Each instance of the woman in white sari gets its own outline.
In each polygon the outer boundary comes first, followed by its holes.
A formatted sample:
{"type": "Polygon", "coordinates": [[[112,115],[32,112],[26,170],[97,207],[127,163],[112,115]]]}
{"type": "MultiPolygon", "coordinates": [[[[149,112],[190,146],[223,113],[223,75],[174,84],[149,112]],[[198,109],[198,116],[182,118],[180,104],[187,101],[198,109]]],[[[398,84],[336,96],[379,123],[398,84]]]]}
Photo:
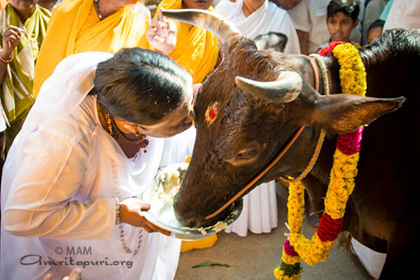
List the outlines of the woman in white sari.
{"type": "MultiPolygon", "coordinates": [[[[216,6],[215,11],[231,20],[236,25],[243,35],[251,39],[255,39],[258,35],[272,31],[282,33],[287,36],[288,40],[284,52],[294,54],[300,54],[299,42],[295,28],[288,14],[285,10],[279,8],[273,3],[266,0],[239,0],[235,3],[228,0],[223,0],[216,6]]],[[[271,229],[277,227],[278,222],[277,213],[277,202],[275,181],[271,181],[260,185],[244,197],[244,204],[242,213],[238,220],[226,229],[227,233],[234,232],[241,236],[246,236],[249,229],[252,233],[270,233],[271,229]]]]}
{"type": "Polygon", "coordinates": [[[2,216],[1,239],[1,279],[42,279],[48,273],[61,280],[76,266],[83,268],[83,279],[173,279],[179,259],[180,241],[157,232],[167,233],[147,221],[140,212],[151,208],[148,203],[133,197],[142,193],[150,184],[159,167],[176,162],[184,162],[192,149],[195,133],[193,128],[189,129],[195,117],[191,110],[193,97],[192,79],[186,72],[167,57],[155,52],[135,48],[123,50],[113,56],[107,53],[90,52],[73,55],[63,60],[43,86],[37,99],[11,149],[4,168],[1,198],[2,216]]]}

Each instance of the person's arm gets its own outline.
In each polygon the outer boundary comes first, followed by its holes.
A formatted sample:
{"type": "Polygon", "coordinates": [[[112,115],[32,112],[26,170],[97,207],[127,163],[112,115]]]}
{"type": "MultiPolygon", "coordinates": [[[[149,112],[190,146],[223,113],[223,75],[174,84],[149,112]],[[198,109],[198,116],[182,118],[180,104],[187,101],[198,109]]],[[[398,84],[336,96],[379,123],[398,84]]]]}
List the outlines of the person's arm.
{"type": "Polygon", "coordinates": [[[277,13],[282,20],[279,19],[278,25],[277,26],[273,31],[279,32],[284,34],[288,37],[287,43],[285,47],[284,52],[290,54],[299,54],[301,53],[299,37],[298,37],[296,28],[295,27],[291,18],[287,12],[284,12],[273,4],[271,5],[277,8],[277,13]]]}
{"type": "Polygon", "coordinates": [[[308,41],[309,37],[309,33],[301,30],[296,30],[298,36],[300,48],[302,54],[308,55],[309,51],[309,45],[308,41]]]}
{"type": "Polygon", "coordinates": [[[299,42],[300,48],[301,53],[308,55],[309,51],[309,33],[311,32],[312,26],[311,18],[309,9],[311,9],[312,5],[310,0],[301,0],[303,1],[288,11],[289,15],[291,18],[294,26],[296,30],[299,42]]]}
{"type": "Polygon", "coordinates": [[[5,74],[7,70],[7,64],[11,62],[12,58],[12,53],[18,44],[24,32],[24,30],[15,26],[8,26],[2,36],[2,44],[3,48],[0,51],[0,84],[2,84],[3,83],[5,74]]]}
{"type": "MultiPolygon", "coordinates": [[[[22,152],[23,156],[18,159],[17,174],[13,181],[11,186],[1,186],[10,188],[9,194],[2,219],[5,229],[12,234],[25,237],[42,237],[64,239],[108,239],[114,229],[116,218],[116,199],[111,197],[100,197],[91,201],[82,201],[74,199],[75,195],[79,193],[89,164],[89,141],[83,142],[88,144],[81,144],[68,136],[63,132],[41,127],[28,136],[22,152]]],[[[88,189],[89,185],[83,187],[88,189]]],[[[59,122],[54,122],[55,126],[59,122]]]]}

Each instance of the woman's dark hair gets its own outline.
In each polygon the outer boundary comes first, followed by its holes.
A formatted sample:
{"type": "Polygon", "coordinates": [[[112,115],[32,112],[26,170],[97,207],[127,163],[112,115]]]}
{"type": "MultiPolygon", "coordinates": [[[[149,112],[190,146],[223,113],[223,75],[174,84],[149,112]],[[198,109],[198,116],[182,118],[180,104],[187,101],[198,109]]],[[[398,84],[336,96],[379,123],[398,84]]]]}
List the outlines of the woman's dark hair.
{"type": "Polygon", "coordinates": [[[353,22],[354,23],[357,19],[359,14],[360,8],[360,1],[358,0],[331,0],[327,7],[327,19],[333,17],[336,13],[341,12],[348,16],[352,18],[353,22]]]}
{"type": "Polygon", "coordinates": [[[185,93],[192,84],[192,79],[187,72],[168,57],[159,53],[153,51],[136,48],[130,49],[122,49],[110,59],[98,64],[94,80],[94,87],[90,94],[97,94],[98,103],[109,113],[114,116],[136,124],[151,125],[159,123],[162,118],[170,112],[185,102],[185,93]]]}

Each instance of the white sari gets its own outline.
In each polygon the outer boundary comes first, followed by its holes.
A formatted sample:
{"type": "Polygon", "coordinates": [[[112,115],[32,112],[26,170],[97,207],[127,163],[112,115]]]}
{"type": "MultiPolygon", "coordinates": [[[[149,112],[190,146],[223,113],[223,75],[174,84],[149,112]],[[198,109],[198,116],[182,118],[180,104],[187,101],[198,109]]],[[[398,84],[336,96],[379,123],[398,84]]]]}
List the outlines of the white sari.
{"type": "Polygon", "coordinates": [[[148,137],[149,142],[146,155],[142,151],[132,158],[127,158],[116,142],[101,126],[96,109],[96,96],[85,96],[93,86],[94,72],[98,63],[112,57],[107,53],[92,52],[73,55],[63,60],[57,67],[54,73],[44,84],[38,97],[10,151],[3,172],[1,200],[3,222],[1,229],[1,279],[43,279],[46,273],[52,273],[55,279],[62,279],[76,266],[83,267],[83,279],[173,279],[177,268],[181,241],[158,233],[149,234],[141,228],[123,225],[125,240],[128,248],[139,251],[135,254],[127,253],[122,245],[119,226],[115,226],[116,208],[116,197],[124,198],[140,194],[148,187],[159,166],[185,161],[187,155],[191,153],[196,130],[191,129],[174,137],[165,139],[148,137]],[[8,221],[3,214],[7,211],[16,212],[8,221]]]}

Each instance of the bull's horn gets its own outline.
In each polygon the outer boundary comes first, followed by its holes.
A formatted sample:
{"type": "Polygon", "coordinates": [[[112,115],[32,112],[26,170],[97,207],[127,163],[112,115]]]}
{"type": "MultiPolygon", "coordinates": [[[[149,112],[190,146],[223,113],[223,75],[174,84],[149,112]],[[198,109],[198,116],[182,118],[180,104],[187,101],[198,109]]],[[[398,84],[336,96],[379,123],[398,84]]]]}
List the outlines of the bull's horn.
{"type": "Polygon", "coordinates": [[[281,72],[277,81],[265,82],[256,81],[245,78],[239,76],[235,77],[235,82],[238,86],[238,87],[254,96],[265,99],[269,101],[287,103],[291,102],[297,98],[300,93],[302,89],[302,78],[298,73],[289,71],[281,72]]]}
{"type": "Polygon", "coordinates": [[[229,38],[235,35],[239,35],[241,33],[234,24],[227,19],[215,13],[203,10],[197,9],[176,9],[172,10],[164,10],[163,13],[164,16],[197,26],[207,30],[212,33],[220,40],[224,42],[229,38]]]}

